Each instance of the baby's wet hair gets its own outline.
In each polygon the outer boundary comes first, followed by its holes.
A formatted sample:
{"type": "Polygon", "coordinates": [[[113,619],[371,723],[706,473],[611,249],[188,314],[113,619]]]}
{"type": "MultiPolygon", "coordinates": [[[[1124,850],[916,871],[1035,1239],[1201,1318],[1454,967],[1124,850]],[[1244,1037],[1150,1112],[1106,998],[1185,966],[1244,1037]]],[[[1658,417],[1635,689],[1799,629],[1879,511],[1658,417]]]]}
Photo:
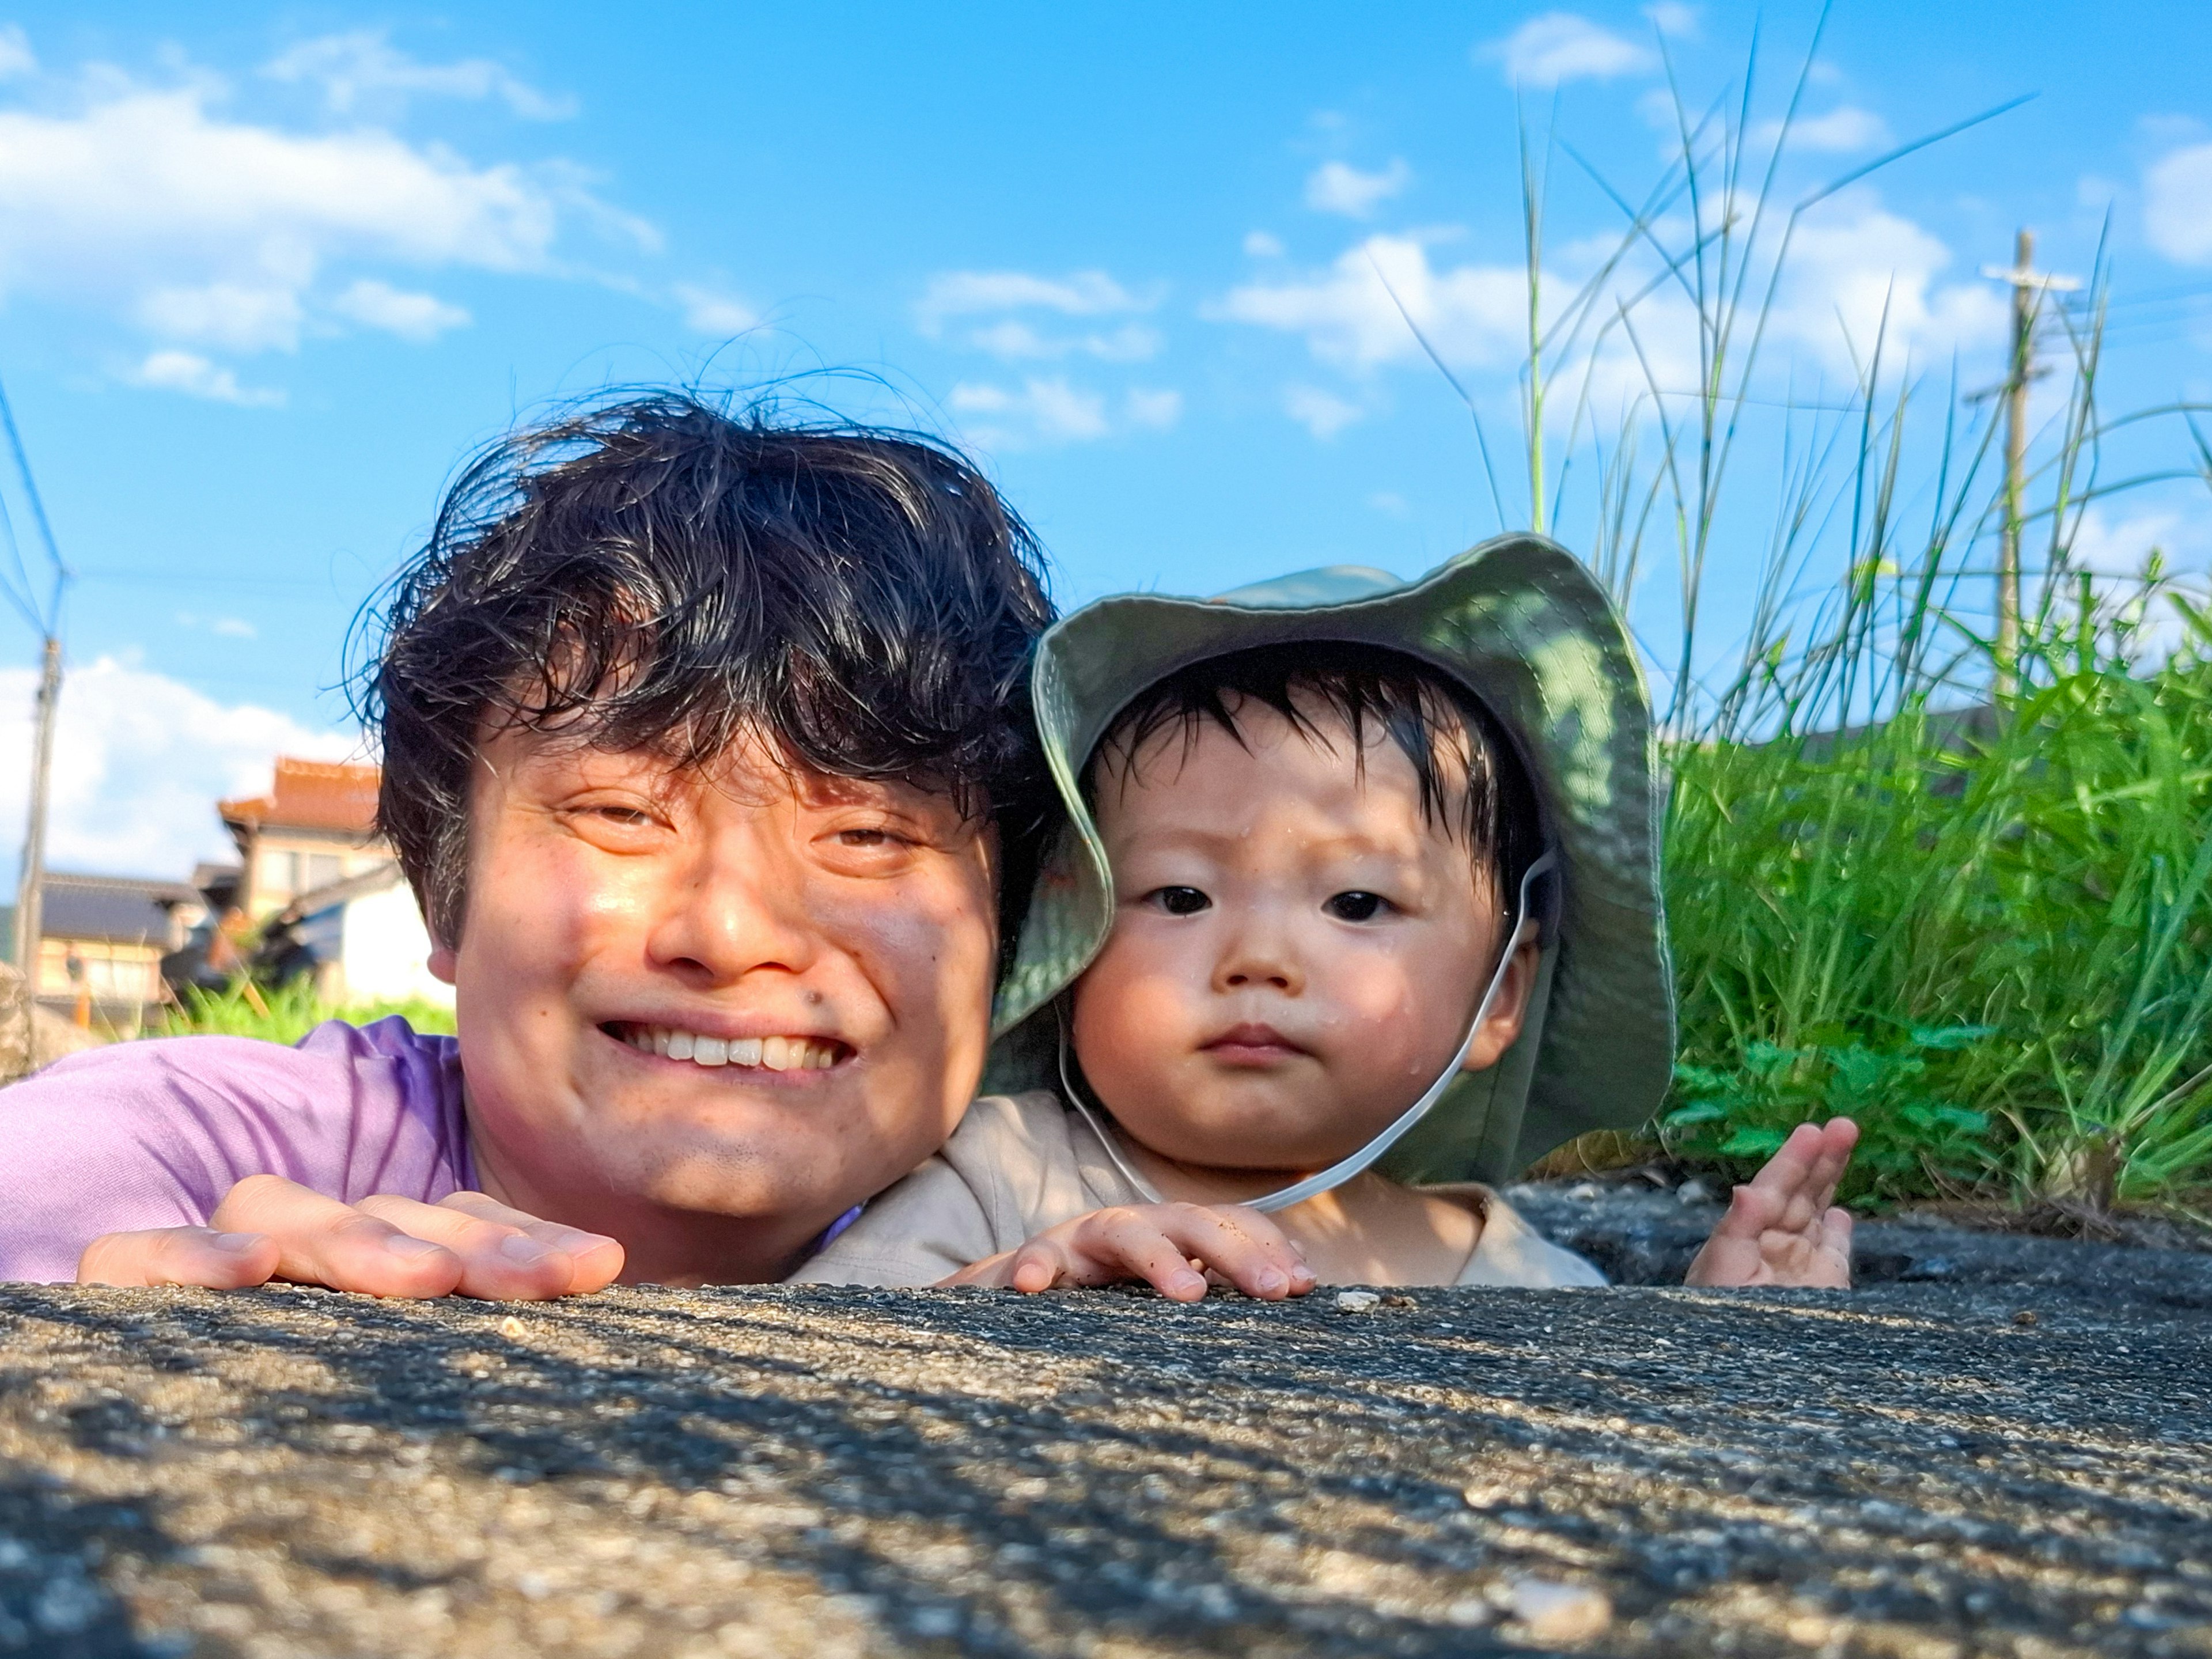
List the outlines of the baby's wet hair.
{"type": "Polygon", "coordinates": [[[1349,641],[1303,641],[1268,645],[1202,659],[1154,683],[1118,713],[1094,753],[1084,788],[1094,805],[1101,775],[1126,785],[1140,753],[1160,736],[1179,738],[1184,756],[1209,723],[1246,745],[1237,713],[1249,701],[1274,710],[1309,742],[1334,746],[1322,717],[1330,717],[1350,734],[1355,766],[1363,772],[1370,732],[1379,726],[1415,770],[1424,821],[1465,846],[1472,860],[1488,866],[1501,895],[1511,895],[1542,846],[1537,798],[1512,741],[1492,714],[1460,682],[1411,655],[1349,641]]]}

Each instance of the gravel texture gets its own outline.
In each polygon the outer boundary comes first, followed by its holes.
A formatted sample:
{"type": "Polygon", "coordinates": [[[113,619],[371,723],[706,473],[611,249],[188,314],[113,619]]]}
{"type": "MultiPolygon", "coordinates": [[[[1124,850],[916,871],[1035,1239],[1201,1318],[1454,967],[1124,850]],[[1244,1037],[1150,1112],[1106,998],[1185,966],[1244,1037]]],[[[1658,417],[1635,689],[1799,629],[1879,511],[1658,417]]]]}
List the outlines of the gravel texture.
{"type": "Polygon", "coordinates": [[[1176,1306],[1139,1293],[624,1289],[562,1304],[398,1304],[291,1289],[231,1293],[0,1287],[0,1650],[61,1655],[807,1655],[1467,1654],[1504,1650],[1617,1654],[2212,1655],[2212,1318],[2138,1284],[2139,1295],[1940,1281],[1838,1293],[1437,1291],[1176,1306]]]}

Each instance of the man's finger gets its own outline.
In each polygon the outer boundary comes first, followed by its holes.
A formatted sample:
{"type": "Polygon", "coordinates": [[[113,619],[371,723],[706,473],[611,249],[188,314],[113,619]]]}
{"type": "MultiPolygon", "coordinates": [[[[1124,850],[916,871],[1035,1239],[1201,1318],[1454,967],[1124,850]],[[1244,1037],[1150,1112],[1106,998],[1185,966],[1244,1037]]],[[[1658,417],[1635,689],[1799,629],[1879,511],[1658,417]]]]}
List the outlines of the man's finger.
{"type": "Polygon", "coordinates": [[[383,1297],[423,1297],[451,1294],[460,1282],[463,1263],[459,1256],[438,1243],[410,1235],[386,1221],[279,1177],[257,1175],[234,1185],[210,1219],[217,1229],[265,1233],[276,1243],[281,1255],[274,1277],[383,1297]]]}
{"type": "Polygon", "coordinates": [[[568,1293],[580,1294],[603,1289],[620,1274],[626,1260],[625,1248],[613,1237],[539,1218],[502,1204],[480,1191],[460,1191],[441,1200],[438,1207],[459,1211],[481,1220],[519,1230],[545,1247],[566,1254],[575,1266],[568,1293]]]}
{"type": "Polygon", "coordinates": [[[265,1284],[277,1268],[281,1254],[275,1241],[262,1234],[220,1231],[213,1228],[180,1227],[108,1234],[94,1239],[82,1255],[76,1275],[77,1283],[125,1286],[188,1286],[214,1289],[245,1288],[265,1284]]]}
{"type": "Polygon", "coordinates": [[[1850,1288],[1852,1283],[1852,1248],[1855,1221],[1850,1212],[1840,1207],[1831,1207],[1824,1214],[1821,1231],[1823,1249],[1840,1262],[1843,1269],[1842,1287],[1850,1288]]]}
{"type": "Polygon", "coordinates": [[[1816,1211],[1824,1212],[1833,1204],[1836,1192],[1861,1133],[1858,1127],[1851,1119],[1838,1117],[1820,1127],[1821,1141],[1814,1167],[1806,1179],[1816,1211]]]}
{"type": "Polygon", "coordinates": [[[477,1217],[458,1209],[426,1204],[400,1196],[384,1194],[362,1199],[354,1207],[415,1237],[442,1246],[459,1259],[462,1269],[455,1288],[459,1294],[489,1299],[534,1300],[557,1297],[569,1291],[575,1266],[573,1258],[516,1227],[477,1217]]]}
{"type": "Polygon", "coordinates": [[[1761,1169],[1755,1173],[1750,1184],[1759,1190],[1789,1195],[1801,1191],[1820,1162],[1826,1141],[1820,1127],[1806,1122],[1796,1127],[1761,1169]]]}

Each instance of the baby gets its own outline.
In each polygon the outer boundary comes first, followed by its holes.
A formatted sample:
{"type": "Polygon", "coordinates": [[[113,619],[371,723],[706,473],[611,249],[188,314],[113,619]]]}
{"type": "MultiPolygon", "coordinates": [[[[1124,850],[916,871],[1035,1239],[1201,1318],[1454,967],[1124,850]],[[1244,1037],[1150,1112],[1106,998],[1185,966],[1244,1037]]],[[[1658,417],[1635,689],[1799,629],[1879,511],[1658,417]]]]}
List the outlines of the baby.
{"type": "MultiPolygon", "coordinates": [[[[1364,572],[1314,573],[1208,605],[1143,597],[1104,602],[1066,620],[1041,647],[1036,703],[1075,830],[1033,905],[1006,994],[1020,1027],[1001,1045],[1000,1074],[1048,1085],[981,1098],[939,1155],[878,1200],[799,1277],[865,1284],[984,1283],[1025,1289],[1140,1277],[1179,1299],[1204,1294],[1206,1272],[1263,1297],[1328,1285],[1602,1285],[1590,1263],[1541,1239],[1477,1176],[1506,1173],[1582,1128],[1643,1122],[1664,1091],[1673,1032],[1656,880],[1648,708],[1617,620],[1582,568],[1551,545],[1525,538],[1490,544],[1407,588],[1364,572]]],[[[1829,1205],[1856,1131],[1844,1121],[1802,1128],[1734,1203],[1690,1273],[1693,1284],[1849,1285],[1850,1217],[1829,1205]]]]}

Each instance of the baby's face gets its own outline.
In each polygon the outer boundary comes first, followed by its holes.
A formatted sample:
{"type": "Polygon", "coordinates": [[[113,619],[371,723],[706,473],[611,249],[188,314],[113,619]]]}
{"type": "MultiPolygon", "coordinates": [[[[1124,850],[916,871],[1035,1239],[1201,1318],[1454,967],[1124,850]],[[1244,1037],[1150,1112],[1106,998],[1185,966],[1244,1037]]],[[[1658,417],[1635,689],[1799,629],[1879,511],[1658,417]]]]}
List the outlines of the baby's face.
{"type": "MultiPolygon", "coordinates": [[[[1490,872],[1422,813],[1415,770],[1389,736],[1370,727],[1362,769],[1345,725],[1318,710],[1319,742],[1261,703],[1235,709],[1243,743],[1207,721],[1187,750],[1180,726],[1152,738],[1128,764],[1100,769],[1097,816],[1115,877],[1118,908],[1108,943],[1074,989],[1072,1037],[1086,1079],[1123,1128],[1144,1147],[1183,1164],[1220,1169],[1312,1170],[1351,1153],[1403,1112],[1452,1060],[1500,950],[1505,922],[1490,872]]],[[[1492,1063],[1516,1033],[1530,972],[1516,972],[1480,1038],[1469,1069],[1492,1063]]]]}

